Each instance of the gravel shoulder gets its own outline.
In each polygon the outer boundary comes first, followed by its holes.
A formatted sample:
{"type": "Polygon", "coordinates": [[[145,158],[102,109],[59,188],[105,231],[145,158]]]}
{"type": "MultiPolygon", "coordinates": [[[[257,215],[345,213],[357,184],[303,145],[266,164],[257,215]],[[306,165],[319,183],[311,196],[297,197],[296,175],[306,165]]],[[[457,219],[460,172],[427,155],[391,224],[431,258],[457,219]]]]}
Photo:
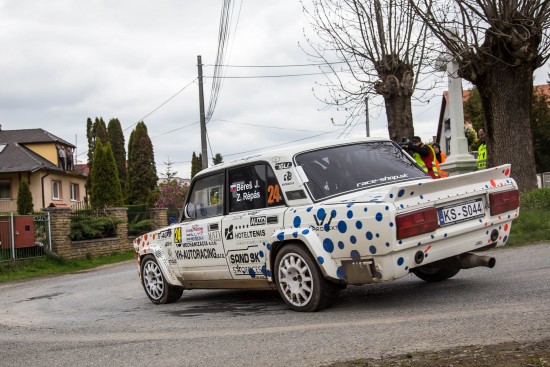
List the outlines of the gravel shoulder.
{"type": "Polygon", "coordinates": [[[496,366],[503,367],[541,367],[550,366],[550,338],[536,342],[508,342],[495,345],[458,347],[439,351],[432,351],[409,353],[402,355],[383,357],[379,359],[362,359],[336,363],[325,366],[328,367],[392,367],[396,366],[403,367],[488,367],[496,366]]]}

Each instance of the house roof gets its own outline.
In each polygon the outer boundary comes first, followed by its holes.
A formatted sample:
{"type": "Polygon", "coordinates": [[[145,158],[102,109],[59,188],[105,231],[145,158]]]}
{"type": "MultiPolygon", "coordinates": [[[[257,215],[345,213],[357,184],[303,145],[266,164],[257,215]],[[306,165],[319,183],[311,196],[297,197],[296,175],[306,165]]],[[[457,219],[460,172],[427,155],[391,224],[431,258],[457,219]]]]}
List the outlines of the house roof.
{"type": "Polygon", "coordinates": [[[24,130],[0,130],[0,173],[29,172],[33,172],[41,169],[45,169],[63,172],[63,170],[48,160],[24,146],[25,144],[38,143],[53,143],[60,144],[74,148],[75,146],[56,136],[42,129],[26,129],[24,130]]]}

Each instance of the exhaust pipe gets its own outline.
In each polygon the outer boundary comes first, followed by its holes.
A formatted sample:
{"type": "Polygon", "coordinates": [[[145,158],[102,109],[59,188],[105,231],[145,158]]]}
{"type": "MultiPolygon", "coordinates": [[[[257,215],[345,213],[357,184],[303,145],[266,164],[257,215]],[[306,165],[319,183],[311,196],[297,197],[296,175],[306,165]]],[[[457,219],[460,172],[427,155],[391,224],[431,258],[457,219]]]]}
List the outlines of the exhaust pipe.
{"type": "Polygon", "coordinates": [[[460,269],[467,269],[481,266],[490,268],[494,267],[496,263],[496,259],[494,257],[486,256],[482,256],[476,255],[472,253],[464,253],[455,257],[458,261],[460,269]]]}

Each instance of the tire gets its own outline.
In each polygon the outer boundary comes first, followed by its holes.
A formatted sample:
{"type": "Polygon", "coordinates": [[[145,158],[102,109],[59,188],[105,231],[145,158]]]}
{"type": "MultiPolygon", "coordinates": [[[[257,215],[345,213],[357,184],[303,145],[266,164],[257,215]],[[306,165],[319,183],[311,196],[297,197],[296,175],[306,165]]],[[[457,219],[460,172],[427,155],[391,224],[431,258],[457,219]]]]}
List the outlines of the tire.
{"type": "Polygon", "coordinates": [[[438,282],[446,280],[454,276],[460,272],[460,268],[450,267],[419,267],[413,269],[413,273],[419,278],[425,281],[430,282],[438,282]]]}
{"type": "Polygon", "coordinates": [[[141,277],[144,290],[150,300],[155,304],[163,304],[172,303],[180,299],[183,292],[183,288],[170,285],[166,280],[154,256],[150,255],[146,255],[142,260],[141,265],[141,277]]]}
{"type": "Polygon", "coordinates": [[[335,301],[340,288],[336,285],[325,280],[319,268],[309,252],[302,246],[295,244],[287,244],[278,253],[275,260],[275,280],[279,293],[291,309],[302,312],[313,312],[321,310],[327,307],[335,301]]]}

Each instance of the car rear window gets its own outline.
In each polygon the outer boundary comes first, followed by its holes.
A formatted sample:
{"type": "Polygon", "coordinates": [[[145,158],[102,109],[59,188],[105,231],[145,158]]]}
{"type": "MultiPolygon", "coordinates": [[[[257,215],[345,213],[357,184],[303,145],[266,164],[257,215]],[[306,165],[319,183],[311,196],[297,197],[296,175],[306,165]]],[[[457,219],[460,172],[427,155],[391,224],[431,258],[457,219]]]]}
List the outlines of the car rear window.
{"type": "Polygon", "coordinates": [[[305,184],[314,199],[318,200],[339,194],[371,187],[379,186],[412,179],[429,177],[394,143],[386,141],[384,142],[370,142],[332,147],[303,153],[296,156],[296,163],[302,167],[309,181],[305,184]]]}

